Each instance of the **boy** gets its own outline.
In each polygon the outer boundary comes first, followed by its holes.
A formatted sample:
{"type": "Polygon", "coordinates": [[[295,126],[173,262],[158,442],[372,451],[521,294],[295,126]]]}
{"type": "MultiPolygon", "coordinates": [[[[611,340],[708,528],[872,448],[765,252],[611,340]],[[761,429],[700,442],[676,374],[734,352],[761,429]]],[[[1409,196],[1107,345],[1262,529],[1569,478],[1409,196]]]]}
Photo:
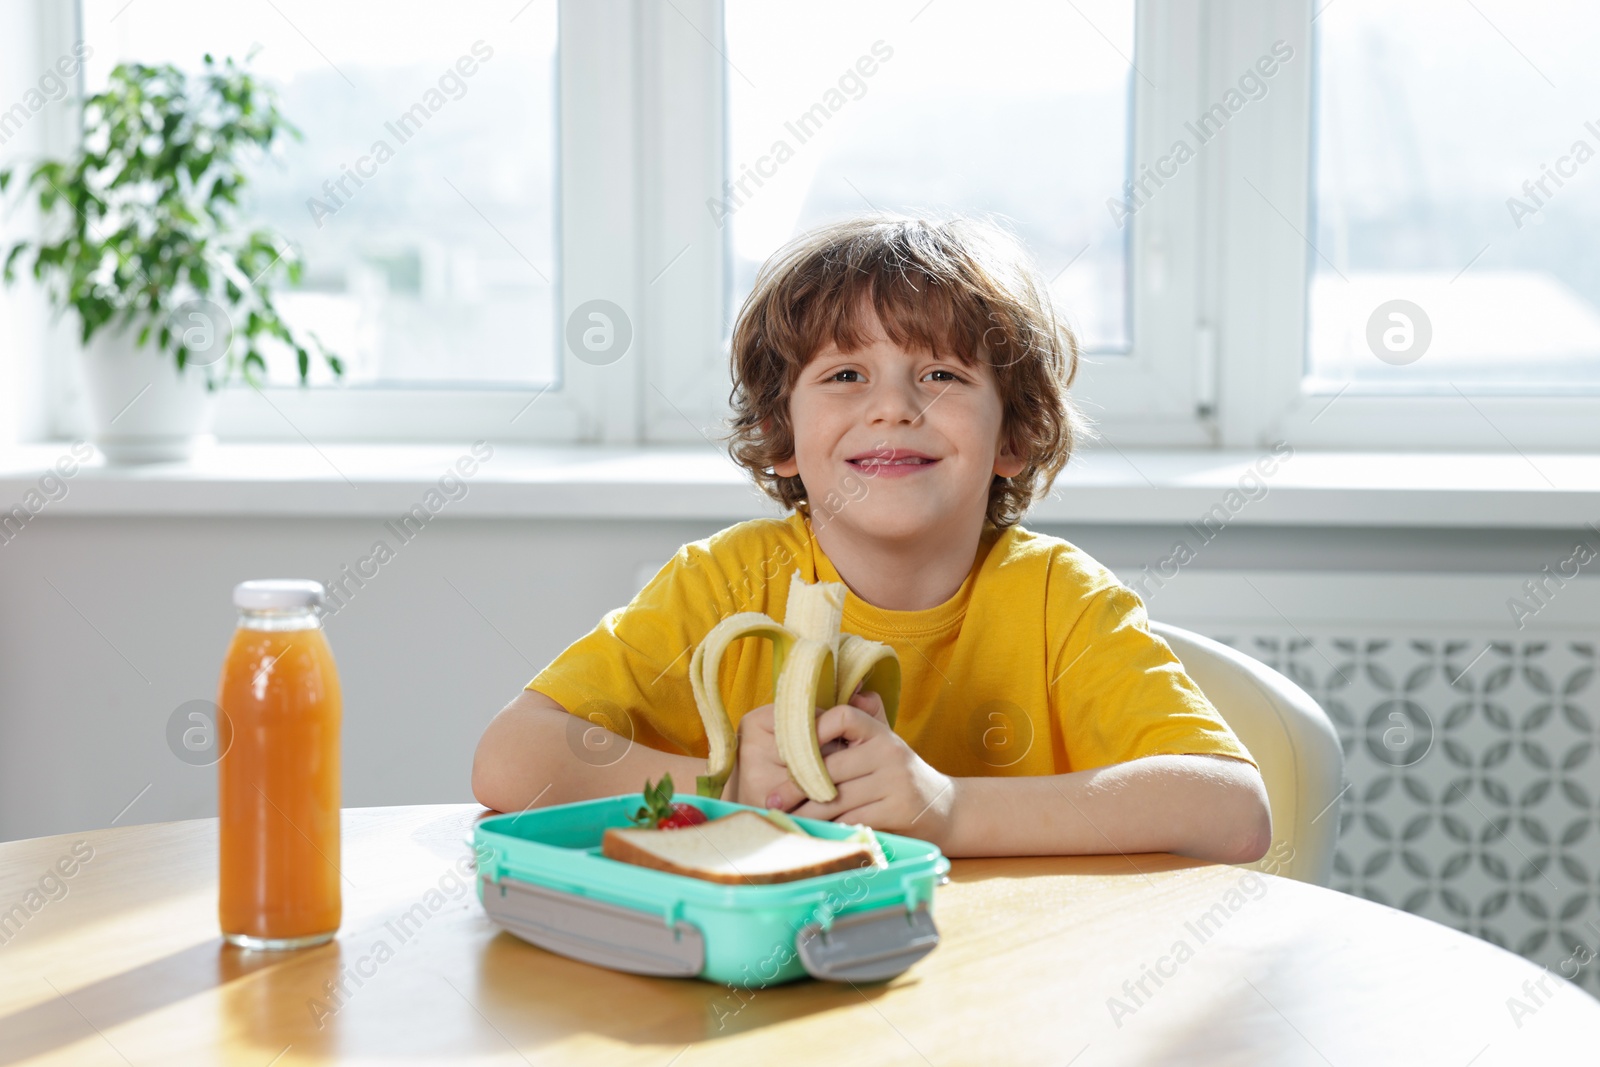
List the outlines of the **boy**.
{"type": "Polygon", "coordinates": [[[800,238],[765,264],[734,331],[731,454],[791,515],[743,522],[681,549],[626,607],[613,611],[530,682],[487,728],[474,757],[474,795],[499,811],[632,792],[668,771],[682,784],[707,771],[707,742],[687,678],[691,651],[718,620],[738,611],[758,611],[782,620],[791,576],[847,584],[844,630],[894,646],[904,674],[900,710],[892,730],[874,693],[817,713],[818,738],[839,797],[825,804],[807,800],[778,761],[772,723],[771,644],[738,641],[721,661],[721,690],[737,723],[737,758],[723,798],[925,838],[952,856],[1168,851],[1234,864],[1258,860],[1271,840],[1266,792],[1254,761],[1147,623],[1142,602],[1107,570],[1066,541],[1029,532],[1016,523],[1068,460],[1079,417],[1066,398],[1079,352],[1019,246],[1002,232],[968,220],[865,218],[829,226],[800,238]]]}

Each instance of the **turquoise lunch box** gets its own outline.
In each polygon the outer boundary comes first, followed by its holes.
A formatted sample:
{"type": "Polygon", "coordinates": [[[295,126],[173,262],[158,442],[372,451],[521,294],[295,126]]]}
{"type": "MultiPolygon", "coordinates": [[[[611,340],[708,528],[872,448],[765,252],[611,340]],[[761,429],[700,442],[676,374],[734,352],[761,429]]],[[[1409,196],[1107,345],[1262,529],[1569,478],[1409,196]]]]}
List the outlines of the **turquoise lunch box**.
{"type": "MultiPolygon", "coordinates": [[[[874,831],[889,864],[767,885],[724,885],[616,861],[600,854],[604,829],[631,826],[627,818],[645,803],[638,793],[489,817],[477,823],[474,840],[478,861],[477,894],[489,918],[513,934],[550,951],[598,965],[639,974],[698,978],[743,987],[761,987],[806,977],[849,982],[879,981],[895,976],[932,951],[939,941],[932,914],[934,887],[948,881],[949,862],[935,845],[914,838],[874,831]]],[[[674,801],[695,805],[711,818],[756,807],[681,794],[674,801]]],[[[813,836],[838,839],[851,835],[852,827],[803,817],[795,821],[813,836]]]]}

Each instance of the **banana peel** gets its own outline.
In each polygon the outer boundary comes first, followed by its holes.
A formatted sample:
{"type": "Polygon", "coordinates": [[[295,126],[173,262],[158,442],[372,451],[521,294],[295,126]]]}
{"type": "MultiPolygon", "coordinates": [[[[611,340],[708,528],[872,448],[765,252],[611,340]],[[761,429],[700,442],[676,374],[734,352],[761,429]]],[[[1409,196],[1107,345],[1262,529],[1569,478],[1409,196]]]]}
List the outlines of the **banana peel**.
{"type": "Polygon", "coordinates": [[[697,778],[697,793],[702,796],[719,798],[731,772],[737,745],[733,724],[719,691],[718,670],[730,644],[746,637],[765,638],[773,643],[774,723],[779,756],[797,785],[812,801],[827,802],[837,798],[837,790],[824,765],[815,724],[817,711],[848,702],[857,689],[879,693],[891,729],[897,716],[901,685],[900,663],[893,647],[841,631],[846,587],[841,583],[807,583],[796,570],[792,575],[783,624],[760,612],[741,612],[719,622],[695,648],[690,665],[691,686],[708,738],[708,774],[697,778]]]}

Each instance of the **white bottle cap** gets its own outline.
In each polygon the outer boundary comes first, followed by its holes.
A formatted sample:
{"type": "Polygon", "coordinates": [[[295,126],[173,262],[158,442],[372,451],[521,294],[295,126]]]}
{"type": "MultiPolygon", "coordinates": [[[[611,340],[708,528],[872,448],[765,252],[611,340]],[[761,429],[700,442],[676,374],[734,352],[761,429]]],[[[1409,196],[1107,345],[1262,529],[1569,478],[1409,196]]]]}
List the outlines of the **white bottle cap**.
{"type": "Polygon", "coordinates": [[[319,581],[300,579],[259,579],[240,582],[233,590],[233,600],[237,609],[255,611],[299,611],[310,610],[323,604],[326,590],[319,581]]]}

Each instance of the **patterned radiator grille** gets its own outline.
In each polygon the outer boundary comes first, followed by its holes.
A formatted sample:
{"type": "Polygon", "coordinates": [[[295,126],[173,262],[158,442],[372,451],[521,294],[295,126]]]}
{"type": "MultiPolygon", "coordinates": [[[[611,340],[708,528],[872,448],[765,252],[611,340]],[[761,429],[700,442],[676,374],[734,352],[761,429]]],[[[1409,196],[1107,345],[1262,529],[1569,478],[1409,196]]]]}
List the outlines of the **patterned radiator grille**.
{"type": "Polygon", "coordinates": [[[1345,633],[1232,633],[1219,630],[1212,635],[1284,673],[1317,699],[1337,727],[1347,762],[1332,887],[1441,922],[1525,956],[1595,992],[1600,986],[1600,875],[1600,756],[1596,752],[1600,686],[1595,683],[1596,647],[1593,641],[1374,638],[1345,633]]]}

